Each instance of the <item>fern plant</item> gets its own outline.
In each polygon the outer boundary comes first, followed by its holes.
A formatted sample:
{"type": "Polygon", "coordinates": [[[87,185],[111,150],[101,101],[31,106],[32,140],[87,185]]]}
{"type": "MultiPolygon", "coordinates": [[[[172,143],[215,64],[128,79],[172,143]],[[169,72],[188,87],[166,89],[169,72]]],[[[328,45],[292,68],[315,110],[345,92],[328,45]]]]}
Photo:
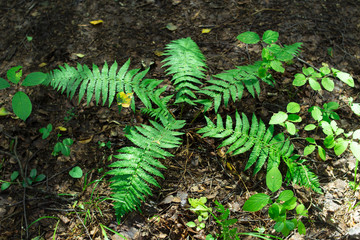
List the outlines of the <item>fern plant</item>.
{"type": "Polygon", "coordinates": [[[150,121],[152,126],[145,125],[137,126],[131,130],[126,136],[136,147],[130,146],[122,148],[118,150],[120,154],[113,156],[120,160],[109,165],[114,168],[107,173],[113,175],[110,186],[113,192],[112,197],[115,202],[114,206],[118,219],[128,212],[139,208],[146,195],[147,196],[152,194],[149,185],[160,187],[154,176],[163,177],[162,173],[157,168],[165,168],[158,159],[164,159],[173,155],[165,150],[177,147],[181,144],[181,140],[178,136],[183,133],[176,131],[184,126],[185,122],[181,120],[176,120],[172,118],[160,118],[162,124],[154,121],[150,121]]]}
{"type": "Polygon", "coordinates": [[[284,132],[274,136],[274,130],[272,125],[266,129],[266,127],[262,120],[258,121],[255,115],[252,116],[251,125],[247,117],[243,112],[241,118],[239,113],[236,111],[235,118],[235,127],[230,116],[226,116],[225,128],[224,126],[224,122],[220,115],[217,115],[217,121],[215,125],[208,117],[205,117],[208,124],[197,132],[203,134],[203,137],[211,137],[224,139],[219,147],[229,146],[227,152],[234,156],[252,150],[245,167],[245,171],[255,164],[254,170],[254,174],[258,173],[264,165],[267,159],[267,171],[279,165],[282,158],[288,166],[287,181],[303,186],[310,187],[317,192],[321,192],[320,186],[316,175],[312,173],[308,166],[303,165],[302,162],[295,162],[296,159],[293,154],[294,147],[289,138],[285,138],[284,132]]]}
{"type": "MultiPolygon", "coordinates": [[[[77,64],[77,69],[66,64],[53,71],[48,74],[46,79],[42,84],[50,85],[62,93],[66,91],[67,96],[72,99],[76,92],[79,91],[79,104],[86,93],[86,101],[89,105],[94,95],[96,104],[97,106],[101,98],[103,106],[107,100],[110,107],[117,92],[124,92],[129,93],[133,92],[135,85],[139,83],[147,73],[149,69],[139,72],[141,69],[136,69],[128,70],[130,65],[130,59],[118,69],[118,65],[116,61],[109,67],[106,62],[100,72],[98,65],[93,64],[93,70],[90,70],[88,66],[77,64]]],[[[140,97],[142,92],[139,91],[140,97]]]]}

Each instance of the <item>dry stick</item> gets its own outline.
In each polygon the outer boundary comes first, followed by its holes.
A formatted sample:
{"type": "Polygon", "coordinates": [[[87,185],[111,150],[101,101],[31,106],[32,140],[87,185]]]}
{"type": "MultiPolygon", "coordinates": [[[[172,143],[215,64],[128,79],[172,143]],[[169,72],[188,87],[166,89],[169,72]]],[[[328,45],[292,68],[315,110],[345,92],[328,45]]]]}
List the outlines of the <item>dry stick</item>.
{"type": "Polygon", "coordinates": [[[83,221],[80,217],[75,209],[74,208],[75,214],[76,212],[77,217],[80,221],[85,229],[86,232],[90,240],[92,240],[91,236],[88,230],[83,221]]]}

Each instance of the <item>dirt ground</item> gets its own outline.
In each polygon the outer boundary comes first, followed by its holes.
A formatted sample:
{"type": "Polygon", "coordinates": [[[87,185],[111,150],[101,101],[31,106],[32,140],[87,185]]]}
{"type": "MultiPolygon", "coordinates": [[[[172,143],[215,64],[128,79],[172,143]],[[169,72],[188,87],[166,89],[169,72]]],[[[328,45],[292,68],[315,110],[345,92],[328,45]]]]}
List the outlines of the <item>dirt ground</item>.
{"type": "MultiPolygon", "coordinates": [[[[210,207],[216,199],[231,210],[231,216],[238,219],[237,226],[241,232],[250,232],[259,227],[264,227],[267,233],[281,236],[273,230],[274,223],[264,212],[256,213],[243,212],[241,207],[251,194],[265,191],[264,174],[258,174],[254,177],[251,172],[243,172],[246,156],[226,159],[237,169],[231,171],[223,165],[223,160],[213,140],[201,138],[195,130],[205,125],[203,117],[185,128],[182,147],[172,153],[176,156],[163,162],[168,169],[163,172],[166,180],[160,180],[162,189],[153,189],[154,195],[143,204],[142,213],[137,212],[129,213],[118,226],[110,200],[102,200],[110,194],[106,176],[102,181],[96,182],[108,170],[109,156],[126,143],[123,129],[127,124],[147,122],[146,118],[138,114],[134,117],[130,111],[124,110],[120,116],[115,106],[111,108],[80,105],[48,87],[38,86],[26,89],[33,103],[33,113],[25,123],[11,115],[0,117],[0,180],[9,181],[11,173],[19,168],[17,162],[4,153],[16,149],[25,171],[36,168],[38,172],[46,175],[46,180],[25,190],[17,184],[0,193],[0,239],[51,239],[56,228],[56,239],[105,239],[100,226],[104,225],[130,239],[204,239],[205,231],[197,232],[185,226],[186,222],[194,220],[195,216],[180,202],[188,197],[208,197],[210,207]],[[69,137],[75,140],[70,157],[53,157],[51,153],[56,140],[56,134],[43,141],[38,130],[50,123],[55,127],[66,127],[61,138],[69,137]],[[67,172],[75,166],[80,166],[86,176],[80,179],[71,178],[67,172]],[[99,141],[104,143],[111,142],[110,148],[100,146],[99,141]]],[[[6,78],[6,71],[12,67],[22,65],[24,75],[34,71],[48,72],[66,63],[73,66],[77,63],[102,66],[104,62],[122,64],[131,57],[131,68],[144,68],[150,65],[149,78],[167,79],[161,66],[163,58],[156,53],[164,51],[164,46],[175,39],[190,37],[197,43],[205,56],[211,74],[254,62],[260,55],[260,48],[242,46],[235,36],[246,31],[253,31],[260,34],[269,29],[279,32],[281,45],[303,42],[300,58],[319,68],[323,62],[352,75],[357,85],[355,89],[340,88],[333,94],[324,94],[322,101],[326,102],[352,96],[357,100],[360,70],[360,14],[359,1],[294,0],[290,1],[177,0],[100,0],[96,1],[76,0],[48,1],[0,0],[0,77],[6,78]],[[104,22],[94,25],[89,22],[100,19],[104,22]],[[211,29],[210,33],[202,33],[202,29],[211,29]],[[174,27],[169,29],[170,22],[174,27]]],[[[354,232],[360,231],[360,207],[352,208],[360,198],[359,194],[350,190],[348,182],[353,179],[355,160],[351,155],[340,158],[331,157],[325,161],[313,161],[311,165],[320,180],[325,195],[320,195],[295,186],[283,186],[295,191],[296,195],[309,209],[309,217],[305,222],[307,233],[304,237],[294,232],[287,239],[356,239],[354,232]]],[[[265,98],[254,99],[246,95],[236,107],[247,113],[256,112],[262,119],[267,120],[290,100],[305,104],[315,103],[309,92],[298,92],[291,100],[285,89],[293,75],[301,70],[303,63],[296,61],[279,81],[278,89],[262,86],[265,92],[276,92],[271,99],[265,98]]],[[[358,129],[360,120],[345,110],[341,110],[344,128],[358,129]]],[[[17,90],[13,88],[0,93],[0,106],[11,110],[11,97],[17,90]]],[[[208,222],[206,232],[212,233],[217,230],[214,222],[208,222]]],[[[122,239],[110,231],[106,229],[109,239],[122,239]]],[[[184,118],[191,123],[192,117],[184,114],[184,118]]]]}

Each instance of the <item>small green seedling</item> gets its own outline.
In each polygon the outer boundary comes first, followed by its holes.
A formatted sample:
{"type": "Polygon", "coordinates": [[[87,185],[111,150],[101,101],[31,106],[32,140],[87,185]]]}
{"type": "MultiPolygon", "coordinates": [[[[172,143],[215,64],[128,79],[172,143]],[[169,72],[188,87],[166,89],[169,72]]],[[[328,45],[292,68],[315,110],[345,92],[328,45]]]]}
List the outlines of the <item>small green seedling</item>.
{"type": "Polygon", "coordinates": [[[339,104],[336,102],[328,102],[330,103],[326,103],[322,106],[324,107],[323,109],[317,106],[314,106],[310,107],[308,111],[310,112],[312,117],[318,122],[323,121],[325,121],[329,123],[331,122],[331,119],[336,120],[340,120],[340,119],[339,115],[333,110],[337,110],[339,108],[339,104]]]}
{"type": "MultiPolygon", "coordinates": [[[[11,82],[15,87],[23,86],[25,87],[38,85],[42,83],[46,78],[46,74],[41,72],[36,72],[28,74],[24,80],[19,85],[22,75],[22,66],[18,66],[12,68],[7,71],[7,75],[8,81],[0,77],[0,90],[8,88],[11,86],[9,82],[11,82]]],[[[24,121],[29,117],[32,111],[32,104],[27,94],[22,91],[18,91],[12,98],[12,107],[15,114],[19,118],[24,121]]]]}
{"type": "MultiPolygon", "coordinates": [[[[307,210],[303,204],[298,204],[297,199],[294,194],[291,190],[283,190],[279,195],[275,202],[271,201],[272,196],[270,196],[264,193],[259,193],[252,196],[246,201],[243,207],[243,210],[251,212],[255,212],[260,210],[269,204],[271,204],[268,211],[269,216],[276,222],[274,228],[277,232],[281,232],[284,236],[288,236],[291,231],[297,228],[300,234],[305,234],[306,230],[304,225],[300,219],[302,217],[307,217],[307,210]],[[287,219],[287,213],[295,208],[297,217],[292,219],[287,219]]],[[[267,186],[271,192],[275,193],[281,188],[282,182],[282,175],[278,168],[274,167],[267,173],[266,178],[266,182],[267,186]]]]}
{"type": "Polygon", "coordinates": [[[73,140],[69,138],[65,138],[62,142],[57,142],[54,147],[54,149],[52,153],[53,156],[57,156],[60,151],[64,156],[70,156],[70,147],[73,143],[73,140]]]}
{"type": "Polygon", "coordinates": [[[83,172],[81,168],[77,166],[73,168],[69,171],[69,175],[73,178],[81,178],[83,176],[83,172]]]}
{"type": "Polygon", "coordinates": [[[16,180],[19,175],[19,172],[18,171],[14,171],[14,173],[13,171],[10,177],[10,182],[4,181],[1,180],[0,182],[2,182],[1,189],[3,191],[9,188],[14,181],[16,180]]]}
{"type": "Polygon", "coordinates": [[[99,141],[98,142],[99,148],[101,148],[105,147],[109,149],[111,149],[111,141],[105,142],[107,143],[99,141]]]}
{"type": "Polygon", "coordinates": [[[276,124],[280,125],[286,128],[290,135],[295,135],[298,130],[293,122],[302,122],[302,118],[298,115],[294,113],[296,113],[300,112],[300,106],[299,104],[294,102],[290,102],[287,106],[287,112],[280,111],[272,116],[269,123],[273,125],[276,124]]]}
{"type": "Polygon", "coordinates": [[[27,185],[31,185],[36,182],[40,182],[44,180],[47,177],[43,174],[41,174],[37,175],[37,170],[34,168],[35,169],[31,169],[29,177],[26,178],[26,183],[23,182],[23,186],[26,187],[27,185]]]}
{"type": "Polygon", "coordinates": [[[186,224],[188,226],[194,228],[192,227],[196,227],[197,232],[198,231],[205,228],[205,223],[203,222],[207,220],[209,216],[209,212],[213,211],[211,209],[211,208],[206,207],[205,204],[207,202],[207,198],[206,197],[202,197],[198,199],[193,198],[189,198],[188,200],[191,206],[190,210],[196,214],[198,216],[196,221],[195,222],[191,221],[186,224]]]}
{"type": "Polygon", "coordinates": [[[53,128],[52,124],[48,124],[47,127],[41,128],[39,130],[40,133],[42,133],[42,139],[46,139],[50,134],[53,128]]]}

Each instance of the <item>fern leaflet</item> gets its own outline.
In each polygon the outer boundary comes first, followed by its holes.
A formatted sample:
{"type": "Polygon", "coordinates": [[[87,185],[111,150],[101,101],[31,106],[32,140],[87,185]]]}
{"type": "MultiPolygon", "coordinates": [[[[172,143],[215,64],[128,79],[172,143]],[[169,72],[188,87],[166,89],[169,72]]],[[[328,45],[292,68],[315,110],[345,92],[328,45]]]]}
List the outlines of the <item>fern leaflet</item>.
{"type": "Polygon", "coordinates": [[[163,177],[162,173],[157,168],[166,168],[157,160],[172,156],[166,149],[178,147],[181,143],[181,138],[177,137],[183,133],[174,131],[183,127],[186,122],[173,119],[161,118],[162,124],[150,120],[152,126],[143,125],[137,126],[133,129],[125,136],[137,147],[124,147],[117,151],[121,154],[113,156],[120,160],[109,165],[114,168],[107,173],[113,175],[110,186],[113,192],[112,197],[115,201],[114,206],[116,212],[116,216],[120,218],[125,214],[140,207],[141,202],[147,196],[152,194],[149,185],[160,186],[153,176],[163,177]]]}
{"type": "Polygon", "coordinates": [[[130,58],[118,71],[118,65],[116,61],[111,65],[110,70],[106,62],[100,72],[99,67],[94,64],[91,71],[87,65],[83,66],[79,64],[77,65],[77,69],[66,64],[51,72],[47,75],[47,79],[42,83],[46,85],[50,85],[62,93],[66,90],[67,95],[71,100],[78,90],[79,92],[79,104],[86,92],[86,101],[88,105],[94,96],[96,104],[97,106],[102,98],[102,104],[103,106],[107,100],[110,107],[117,92],[121,92],[132,93],[134,86],[134,82],[137,83],[144,77],[148,70],[149,69],[139,72],[140,69],[133,69],[128,71],[130,64],[130,58]]]}
{"type": "Polygon", "coordinates": [[[274,132],[273,125],[266,129],[266,127],[262,120],[258,121],[255,115],[253,115],[251,125],[246,115],[242,112],[242,118],[237,111],[235,117],[235,128],[233,128],[233,122],[231,117],[227,115],[225,126],[225,128],[221,117],[218,113],[217,118],[217,123],[215,124],[208,118],[206,116],[207,126],[199,130],[198,133],[204,133],[202,137],[226,138],[218,147],[229,146],[227,151],[228,153],[232,152],[232,155],[240,154],[248,151],[252,149],[250,156],[244,170],[248,169],[255,164],[254,173],[255,174],[259,171],[268,159],[268,164],[267,169],[269,169],[280,164],[280,160],[282,156],[290,156],[294,149],[292,144],[290,144],[289,140],[285,138],[283,134],[279,134],[273,137],[274,132]]]}
{"type": "Polygon", "coordinates": [[[195,105],[193,99],[196,99],[196,95],[192,92],[200,90],[198,85],[202,84],[201,80],[204,79],[205,75],[204,72],[206,67],[205,58],[201,51],[195,42],[189,37],[176,40],[167,45],[164,55],[168,55],[168,57],[163,60],[164,64],[163,67],[168,67],[165,71],[167,75],[172,75],[172,81],[175,87],[176,93],[177,91],[175,103],[179,103],[186,102],[192,105],[195,105]]]}
{"type": "Polygon", "coordinates": [[[305,187],[310,188],[316,192],[318,193],[322,193],[322,191],[320,187],[319,181],[316,175],[310,170],[308,166],[303,164],[305,160],[296,161],[296,159],[300,156],[296,155],[291,156],[293,157],[288,158],[284,158],[284,160],[288,167],[288,172],[287,170],[286,178],[288,181],[292,181],[294,184],[298,184],[305,187]]]}

